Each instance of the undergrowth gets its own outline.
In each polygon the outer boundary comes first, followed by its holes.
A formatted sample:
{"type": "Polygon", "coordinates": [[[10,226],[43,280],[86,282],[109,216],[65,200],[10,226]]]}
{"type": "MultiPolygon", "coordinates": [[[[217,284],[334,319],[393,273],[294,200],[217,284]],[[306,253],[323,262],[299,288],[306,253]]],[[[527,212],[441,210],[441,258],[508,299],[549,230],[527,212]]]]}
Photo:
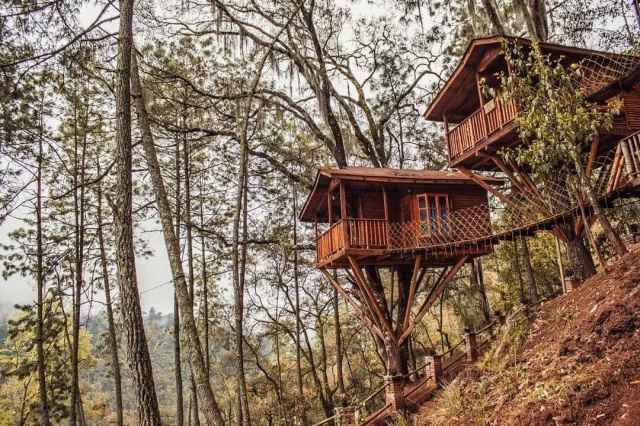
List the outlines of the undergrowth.
{"type": "Polygon", "coordinates": [[[496,408],[506,402],[518,398],[524,402],[540,400],[552,401],[561,399],[567,389],[561,381],[553,380],[533,383],[529,376],[527,360],[522,359],[522,352],[530,330],[530,323],[524,314],[520,312],[512,317],[507,325],[502,330],[494,345],[479,361],[475,366],[469,368],[465,377],[457,379],[445,387],[436,400],[427,417],[428,423],[436,426],[457,423],[484,425],[489,423],[496,408]]]}

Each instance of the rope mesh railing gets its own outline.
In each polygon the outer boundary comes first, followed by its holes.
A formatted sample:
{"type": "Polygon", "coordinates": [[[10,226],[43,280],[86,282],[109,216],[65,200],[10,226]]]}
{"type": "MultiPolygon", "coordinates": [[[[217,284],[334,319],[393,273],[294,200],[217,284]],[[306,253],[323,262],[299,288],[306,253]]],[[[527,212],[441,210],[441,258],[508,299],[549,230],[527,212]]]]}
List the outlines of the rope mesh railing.
{"type": "MultiPolygon", "coordinates": [[[[462,246],[475,246],[481,250],[500,239],[506,239],[510,236],[532,232],[535,227],[551,226],[572,214],[578,214],[583,210],[589,211],[587,197],[577,186],[568,184],[574,179],[560,173],[552,179],[535,183],[526,175],[514,175],[502,192],[502,209],[491,209],[487,203],[431,217],[430,222],[390,222],[380,219],[346,219],[331,228],[331,232],[338,230],[347,234],[336,239],[352,247],[398,251],[409,251],[419,249],[436,252],[462,246]]],[[[595,197],[601,199],[629,184],[634,179],[640,177],[640,132],[621,141],[615,149],[596,159],[589,165],[590,187],[595,197]]],[[[334,248],[326,253],[335,253],[338,249],[334,248]]]]}

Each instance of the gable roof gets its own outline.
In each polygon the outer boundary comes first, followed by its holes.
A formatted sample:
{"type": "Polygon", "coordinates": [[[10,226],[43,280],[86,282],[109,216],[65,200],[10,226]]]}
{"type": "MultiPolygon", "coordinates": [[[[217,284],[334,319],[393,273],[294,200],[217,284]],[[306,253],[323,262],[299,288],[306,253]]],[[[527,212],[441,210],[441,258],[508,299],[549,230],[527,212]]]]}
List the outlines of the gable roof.
{"type": "MultiPolygon", "coordinates": [[[[488,51],[502,46],[506,42],[517,43],[525,45],[531,45],[532,41],[524,38],[507,36],[491,36],[472,40],[469,44],[453,73],[428,106],[423,115],[428,121],[441,121],[445,112],[459,110],[468,100],[470,87],[474,88],[472,96],[476,96],[475,85],[475,72],[480,62],[488,51]]],[[[606,90],[621,80],[629,78],[636,78],[640,73],[640,60],[637,56],[618,54],[568,46],[551,43],[541,42],[539,44],[543,52],[558,55],[563,55],[570,61],[576,62],[588,58],[605,58],[629,62],[630,70],[622,75],[615,76],[605,75],[598,87],[590,87],[588,95],[593,95],[597,92],[606,90]]]]}
{"type": "MultiPolygon", "coordinates": [[[[478,185],[460,172],[448,170],[418,170],[368,167],[348,167],[346,168],[320,168],[318,172],[312,189],[299,215],[300,221],[312,221],[314,217],[314,212],[320,202],[324,200],[332,179],[355,182],[368,182],[379,185],[410,184],[455,184],[478,185]]],[[[486,183],[497,185],[504,183],[503,179],[484,177],[486,183]]]]}

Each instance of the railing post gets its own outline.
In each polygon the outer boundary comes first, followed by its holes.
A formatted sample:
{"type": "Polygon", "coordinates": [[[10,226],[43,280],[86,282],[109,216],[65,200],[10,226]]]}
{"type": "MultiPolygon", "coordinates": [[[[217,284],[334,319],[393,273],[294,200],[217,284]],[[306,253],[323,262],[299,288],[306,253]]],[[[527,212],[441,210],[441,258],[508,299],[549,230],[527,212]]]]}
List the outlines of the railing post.
{"type": "Polygon", "coordinates": [[[346,249],[350,248],[350,237],[351,239],[350,232],[350,223],[348,219],[344,219],[342,222],[343,230],[343,248],[346,249]]]}
{"type": "Polygon", "coordinates": [[[392,376],[388,375],[384,376],[385,392],[385,402],[390,405],[391,412],[396,413],[404,409],[406,405],[404,395],[404,377],[401,375],[396,375],[392,376]]]}
{"type": "Polygon", "coordinates": [[[625,171],[629,177],[633,177],[635,174],[635,170],[634,165],[628,145],[627,140],[623,139],[619,144],[620,144],[624,160],[625,171]]]}
{"type": "Polygon", "coordinates": [[[341,407],[335,407],[336,422],[336,426],[356,426],[358,423],[358,406],[343,406],[341,407]]]}
{"type": "Polygon", "coordinates": [[[433,385],[437,386],[441,383],[442,379],[442,355],[437,354],[432,348],[429,353],[424,358],[426,366],[425,369],[425,377],[430,378],[429,380],[433,385]]]}
{"type": "Polygon", "coordinates": [[[467,361],[471,362],[475,362],[478,358],[478,352],[476,334],[465,327],[464,339],[465,337],[465,349],[467,361]]]}

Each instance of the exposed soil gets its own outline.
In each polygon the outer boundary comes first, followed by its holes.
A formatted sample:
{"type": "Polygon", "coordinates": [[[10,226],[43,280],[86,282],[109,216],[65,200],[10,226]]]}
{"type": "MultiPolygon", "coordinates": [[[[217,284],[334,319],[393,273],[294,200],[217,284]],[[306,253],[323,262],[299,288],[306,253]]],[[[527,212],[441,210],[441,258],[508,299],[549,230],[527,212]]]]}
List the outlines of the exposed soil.
{"type": "MultiPolygon", "coordinates": [[[[481,424],[502,425],[640,425],[640,245],[635,245],[630,253],[610,268],[610,272],[600,273],[569,294],[554,299],[539,306],[529,327],[525,343],[504,372],[484,369],[477,365],[467,369],[457,380],[461,387],[461,410],[446,423],[454,425],[481,424]],[[516,378],[509,382],[504,376],[516,378]]],[[[437,399],[423,407],[417,424],[429,424],[428,414],[444,402],[437,399]]]]}

